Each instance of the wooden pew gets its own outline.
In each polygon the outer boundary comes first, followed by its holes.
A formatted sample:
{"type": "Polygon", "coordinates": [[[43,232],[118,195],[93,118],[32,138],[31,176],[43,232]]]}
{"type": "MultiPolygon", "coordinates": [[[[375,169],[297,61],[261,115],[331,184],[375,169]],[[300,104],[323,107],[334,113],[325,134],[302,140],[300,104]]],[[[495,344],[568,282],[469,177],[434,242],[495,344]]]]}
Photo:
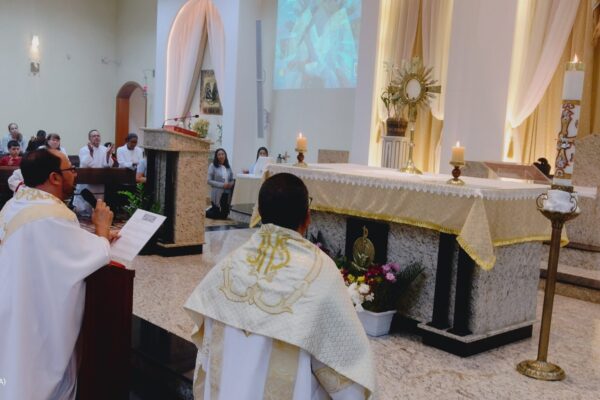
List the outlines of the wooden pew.
{"type": "Polygon", "coordinates": [[[105,201],[114,212],[124,200],[117,192],[120,190],[133,190],[136,184],[135,177],[136,173],[134,170],[126,168],[78,168],[77,173],[76,183],[83,184],[101,184],[105,185],[104,196],[105,201]]]}
{"type": "Polygon", "coordinates": [[[135,271],[108,265],[101,268],[86,279],[86,294],[84,315],[78,344],[80,363],[78,376],[77,393],[78,400],[127,400],[129,396],[130,364],[132,318],[133,288],[135,271]]]}

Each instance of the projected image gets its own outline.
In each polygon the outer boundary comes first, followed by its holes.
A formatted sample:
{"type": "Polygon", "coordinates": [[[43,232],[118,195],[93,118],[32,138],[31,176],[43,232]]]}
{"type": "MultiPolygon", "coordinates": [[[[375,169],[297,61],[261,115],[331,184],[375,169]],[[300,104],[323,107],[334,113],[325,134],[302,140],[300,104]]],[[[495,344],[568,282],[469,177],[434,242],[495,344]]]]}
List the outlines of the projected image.
{"type": "Polygon", "coordinates": [[[274,89],[327,88],[351,88],[356,86],[356,71],[361,12],[361,0],[279,0],[278,5],[274,89]]]}

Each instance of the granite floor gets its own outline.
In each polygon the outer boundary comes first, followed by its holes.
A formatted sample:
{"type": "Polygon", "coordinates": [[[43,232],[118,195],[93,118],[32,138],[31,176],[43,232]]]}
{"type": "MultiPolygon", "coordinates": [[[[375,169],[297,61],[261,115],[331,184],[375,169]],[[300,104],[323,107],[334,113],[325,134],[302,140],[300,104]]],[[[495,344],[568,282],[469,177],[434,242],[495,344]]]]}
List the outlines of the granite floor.
{"type": "MultiPolygon", "coordinates": [[[[561,382],[542,382],[523,377],[515,371],[515,366],[520,360],[536,357],[539,323],[534,325],[534,337],[468,358],[461,358],[421,344],[419,337],[408,334],[396,334],[370,340],[376,359],[381,399],[596,399],[600,398],[600,305],[556,295],[550,346],[549,360],[558,363],[567,372],[567,379],[561,382]]],[[[207,232],[203,255],[167,258],[155,256],[140,256],[135,260],[136,276],[134,294],[134,314],[183,338],[188,339],[192,328],[192,323],[181,307],[191,291],[215,263],[246,240],[254,230],[248,229],[230,229],[207,232]]],[[[538,296],[538,319],[541,315],[542,291],[538,296]]]]}

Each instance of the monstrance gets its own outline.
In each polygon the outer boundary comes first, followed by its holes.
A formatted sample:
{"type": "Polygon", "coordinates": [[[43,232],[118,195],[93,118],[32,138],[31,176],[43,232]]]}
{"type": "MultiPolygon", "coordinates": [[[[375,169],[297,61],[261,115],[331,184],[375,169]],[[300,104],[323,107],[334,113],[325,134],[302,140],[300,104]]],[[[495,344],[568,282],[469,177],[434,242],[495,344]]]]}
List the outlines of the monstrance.
{"type": "Polygon", "coordinates": [[[408,107],[408,126],[410,133],[409,155],[406,163],[399,171],[414,174],[419,174],[423,173],[415,166],[413,159],[414,135],[417,114],[418,107],[427,107],[436,94],[441,93],[441,85],[436,85],[437,81],[431,78],[432,67],[425,68],[420,58],[416,57],[409,62],[405,62],[399,76],[398,83],[401,107],[408,107]]]}

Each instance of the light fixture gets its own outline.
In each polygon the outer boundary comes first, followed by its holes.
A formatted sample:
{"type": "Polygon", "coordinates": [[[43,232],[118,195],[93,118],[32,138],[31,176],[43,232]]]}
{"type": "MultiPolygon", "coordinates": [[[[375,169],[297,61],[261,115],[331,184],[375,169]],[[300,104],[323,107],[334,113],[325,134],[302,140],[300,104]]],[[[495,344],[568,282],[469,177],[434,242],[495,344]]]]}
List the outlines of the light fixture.
{"type": "Polygon", "coordinates": [[[30,53],[30,73],[33,75],[37,75],[40,71],[40,64],[39,39],[38,35],[33,35],[31,42],[30,53]]]}

